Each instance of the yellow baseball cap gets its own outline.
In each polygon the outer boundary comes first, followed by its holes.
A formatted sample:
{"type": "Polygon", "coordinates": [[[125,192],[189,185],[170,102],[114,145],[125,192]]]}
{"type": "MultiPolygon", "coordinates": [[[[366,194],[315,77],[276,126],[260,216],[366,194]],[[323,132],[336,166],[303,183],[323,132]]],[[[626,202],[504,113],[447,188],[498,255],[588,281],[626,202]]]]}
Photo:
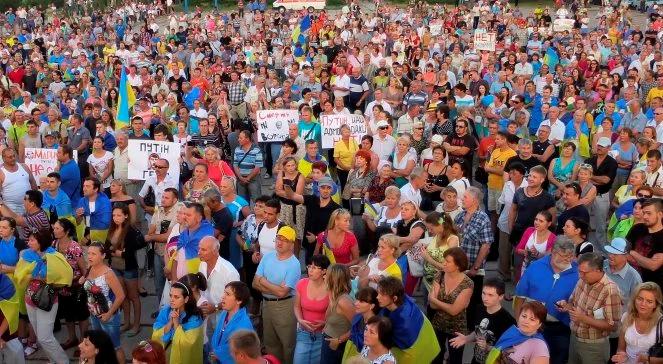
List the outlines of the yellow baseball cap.
{"type": "Polygon", "coordinates": [[[282,237],[288,240],[289,241],[294,242],[296,239],[296,232],[292,227],[288,226],[283,226],[278,230],[277,235],[282,237]]]}

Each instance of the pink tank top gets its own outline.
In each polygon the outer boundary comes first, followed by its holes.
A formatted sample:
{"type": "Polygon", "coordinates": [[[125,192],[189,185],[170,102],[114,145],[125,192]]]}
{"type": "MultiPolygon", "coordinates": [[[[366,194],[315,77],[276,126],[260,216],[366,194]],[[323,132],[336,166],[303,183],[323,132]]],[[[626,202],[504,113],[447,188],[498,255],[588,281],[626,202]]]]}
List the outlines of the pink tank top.
{"type": "Polygon", "coordinates": [[[300,298],[300,303],[303,319],[312,322],[325,322],[325,315],[329,302],[328,295],[319,300],[309,298],[307,294],[307,287],[309,283],[309,278],[303,278],[296,284],[296,291],[300,298]]]}

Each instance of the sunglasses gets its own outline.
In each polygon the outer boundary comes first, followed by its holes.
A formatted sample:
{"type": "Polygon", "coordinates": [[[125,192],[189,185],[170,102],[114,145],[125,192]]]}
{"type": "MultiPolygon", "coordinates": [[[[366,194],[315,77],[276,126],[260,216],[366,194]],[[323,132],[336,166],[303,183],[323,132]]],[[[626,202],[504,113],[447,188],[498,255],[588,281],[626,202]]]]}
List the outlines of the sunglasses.
{"type": "Polygon", "coordinates": [[[143,340],[144,341],[139,342],[138,346],[141,348],[145,350],[145,352],[152,352],[153,348],[151,344],[147,341],[143,340]]]}

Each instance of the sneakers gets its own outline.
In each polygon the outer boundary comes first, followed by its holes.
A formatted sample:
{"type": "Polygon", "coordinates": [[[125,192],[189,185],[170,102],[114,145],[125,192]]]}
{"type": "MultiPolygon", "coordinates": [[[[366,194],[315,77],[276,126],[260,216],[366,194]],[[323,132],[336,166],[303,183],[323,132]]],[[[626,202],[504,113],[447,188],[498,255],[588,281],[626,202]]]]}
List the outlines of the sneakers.
{"type": "Polygon", "coordinates": [[[36,343],[31,343],[33,344],[27,344],[25,348],[24,349],[24,353],[25,357],[28,357],[35,353],[38,349],[38,347],[36,343]]]}

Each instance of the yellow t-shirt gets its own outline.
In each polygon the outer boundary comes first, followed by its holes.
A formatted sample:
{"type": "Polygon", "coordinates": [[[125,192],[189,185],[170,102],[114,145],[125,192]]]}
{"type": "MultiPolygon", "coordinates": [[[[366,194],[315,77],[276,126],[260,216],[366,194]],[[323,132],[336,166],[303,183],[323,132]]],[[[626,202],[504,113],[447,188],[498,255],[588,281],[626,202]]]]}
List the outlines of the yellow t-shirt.
{"type": "MultiPolygon", "coordinates": [[[[516,155],[516,153],[512,148],[507,148],[503,151],[498,148],[494,150],[491,154],[490,158],[485,166],[492,167],[504,167],[508,159],[516,155]]],[[[488,188],[502,190],[504,181],[501,174],[499,175],[492,173],[488,173],[488,182],[487,184],[488,188]]]]}
{"type": "Polygon", "coordinates": [[[355,154],[359,149],[359,147],[355,139],[351,137],[347,145],[343,140],[340,140],[335,143],[333,157],[338,158],[343,165],[348,166],[352,166],[353,159],[355,154]]]}

